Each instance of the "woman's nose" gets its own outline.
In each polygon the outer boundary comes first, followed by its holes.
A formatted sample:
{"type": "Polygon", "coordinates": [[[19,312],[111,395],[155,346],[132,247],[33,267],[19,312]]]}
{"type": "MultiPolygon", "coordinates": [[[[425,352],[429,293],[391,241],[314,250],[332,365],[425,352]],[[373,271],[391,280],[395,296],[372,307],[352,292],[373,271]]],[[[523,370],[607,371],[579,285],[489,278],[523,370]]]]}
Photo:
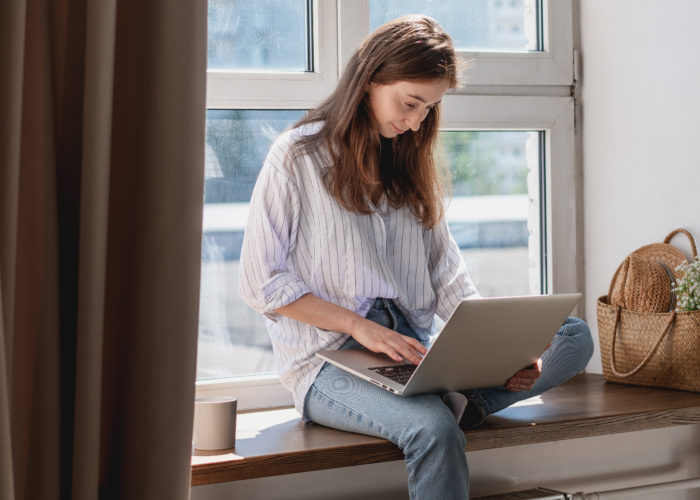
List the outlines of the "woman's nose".
{"type": "Polygon", "coordinates": [[[420,114],[416,112],[412,112],[408,117],[407,116],[406,123],[408,126],[413,132],[417,132],[419,130],[420,124],[422,120],[420,114]]]}

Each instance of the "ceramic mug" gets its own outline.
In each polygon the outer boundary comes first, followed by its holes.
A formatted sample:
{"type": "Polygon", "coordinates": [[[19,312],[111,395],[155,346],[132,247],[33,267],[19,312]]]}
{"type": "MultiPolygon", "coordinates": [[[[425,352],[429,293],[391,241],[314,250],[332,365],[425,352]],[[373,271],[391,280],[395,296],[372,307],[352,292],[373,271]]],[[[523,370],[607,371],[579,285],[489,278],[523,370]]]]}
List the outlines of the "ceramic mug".
{"type": "Polygon", "coordinates": [[[193,444],[195,449],[202,450],[217,450],[235,448],[237,399],[233,397],[212,397],[208,398],[197,398],[195,402],[193,436],[193,444]]]}

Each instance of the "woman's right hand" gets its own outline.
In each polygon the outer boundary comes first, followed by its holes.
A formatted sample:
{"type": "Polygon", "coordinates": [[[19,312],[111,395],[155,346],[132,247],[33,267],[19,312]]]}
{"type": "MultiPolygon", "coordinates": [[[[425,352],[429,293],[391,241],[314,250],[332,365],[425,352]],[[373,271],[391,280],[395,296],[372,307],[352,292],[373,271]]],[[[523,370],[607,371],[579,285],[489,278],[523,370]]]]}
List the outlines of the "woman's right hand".
{"type": "Polygon", "coordinates": [[[421,343],[414,339],[400,334],[395,331],[382,326],[347,309],[319,298],[310,293],[304,295],[295,301],[285,306],[278,308],[276,312],[296,320],[311,324],[325,330],[336,331],[350,335],[362,345],[371,351],[385,354],[399,363],[405,359],[414,364],[419,364],[427,350],[421,343]]]}
{"type": "Polygon", "coordinates": [[[385,354],[395,361],[400,362],[406,360],[414,364],[419,364],[423,356],[427,352],[427,348],[414,338],[402,335],[395,331],[382,326],[370,320],[361,318],[349,334],[362,345],[373,352],[385,354]]]}

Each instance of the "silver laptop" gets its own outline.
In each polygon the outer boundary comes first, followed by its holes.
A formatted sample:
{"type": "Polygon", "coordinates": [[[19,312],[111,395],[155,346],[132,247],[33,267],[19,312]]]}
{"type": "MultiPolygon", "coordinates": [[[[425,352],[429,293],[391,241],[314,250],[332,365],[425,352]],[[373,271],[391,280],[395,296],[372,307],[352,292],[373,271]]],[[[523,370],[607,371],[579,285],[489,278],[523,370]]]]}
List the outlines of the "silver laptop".
{"type": "Polygon", "coordinates": [[[433,392],[465,390],[502,385],[519,370],[535,363],[548,346],[554,336],[581,297],[580,293],[548,295],[466,299],[459,304],[418,366],[405,362],[395,362],[387,356],[364,349],[321,350],[316,356],[394,393],[404,396],[433,392]]]}

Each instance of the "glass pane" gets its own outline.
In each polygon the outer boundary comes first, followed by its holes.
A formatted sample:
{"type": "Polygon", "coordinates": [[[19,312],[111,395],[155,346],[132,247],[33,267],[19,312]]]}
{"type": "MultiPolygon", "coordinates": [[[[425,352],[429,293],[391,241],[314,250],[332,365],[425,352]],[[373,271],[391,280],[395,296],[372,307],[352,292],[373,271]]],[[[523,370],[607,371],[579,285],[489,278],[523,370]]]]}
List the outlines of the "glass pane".
{"type": "Polygon", "coordinates": [[[304,110],[207,110],[206,134],[205,187],[205,203],[204,207],[197,379],[207,379],[275,371],[271,347],[262,315],[250,308],[240,297],[238,291],[238,271],[240,251],[250,198],[255,181],[271,143],[286,128],[304,116],[304,110]]]}
{"type": "Polygon", "coordinates": [[[424,14],[435,18],[452,38],[458,50],[487,51],[531,51],[540,50],[537,16],[537,0],[370,0],[370,31],[388,21],[407,14],[424,14]]]}
{"type": "Polygon", "coordinates": [[[519,131],[443,131],[440,135],[441,146],[452,176],[453,194],[447,209],[447,218],[451,232],[462,251],[468,271],[482,296],[524,295],[540,293],[540,276],[539,219],[540,215],[539,190],[540,161],[539,154],[539,132],[519,131]]]}
{"type": "Polygon", "coordinates": [[[208,70],[277,71],[305,71],[311,69],[307,61],[307,0],[209,0],[208,15],[208,70]]]}

